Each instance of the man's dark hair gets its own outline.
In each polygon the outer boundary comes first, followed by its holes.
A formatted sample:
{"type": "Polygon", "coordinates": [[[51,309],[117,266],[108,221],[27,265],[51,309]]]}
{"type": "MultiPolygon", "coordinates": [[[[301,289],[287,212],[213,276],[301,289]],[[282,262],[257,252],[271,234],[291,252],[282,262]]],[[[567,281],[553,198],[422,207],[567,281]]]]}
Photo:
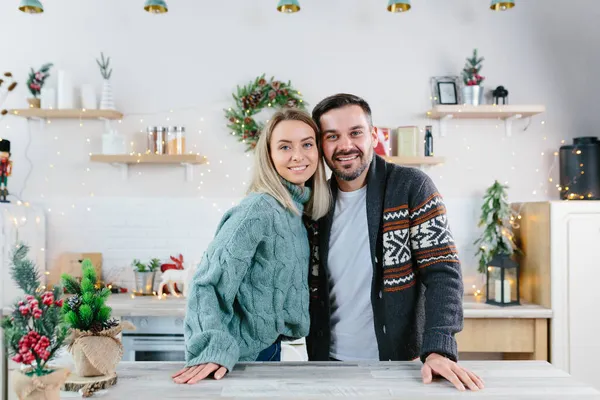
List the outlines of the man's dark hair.
{"type": "Polygon", "coordinates": [[[324,99],[316,105],[312,112],[312,117],[320,130],[322,129],[320,121],[321,116],[332,110],[344,107],[354,105],[361,107],[367,117],[369,128],[372,128],[372,118],[370,106],[368,104],[365,100],[355,95],[343,93],[339,93],[328,97],[324,99]]]}

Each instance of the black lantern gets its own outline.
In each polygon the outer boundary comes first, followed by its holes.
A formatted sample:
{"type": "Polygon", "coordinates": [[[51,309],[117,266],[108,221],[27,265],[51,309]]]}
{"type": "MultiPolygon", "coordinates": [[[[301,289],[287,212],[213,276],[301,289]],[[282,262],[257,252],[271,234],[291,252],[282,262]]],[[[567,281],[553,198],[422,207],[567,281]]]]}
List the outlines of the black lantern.
{"type": "Polygon", "coordinates": [[[496,305],[503,306],[520,305],[519,282],[519,264],[512,260],[509,255],[496,255],[487,266],[486,275],[486,303],[496,305]]]}

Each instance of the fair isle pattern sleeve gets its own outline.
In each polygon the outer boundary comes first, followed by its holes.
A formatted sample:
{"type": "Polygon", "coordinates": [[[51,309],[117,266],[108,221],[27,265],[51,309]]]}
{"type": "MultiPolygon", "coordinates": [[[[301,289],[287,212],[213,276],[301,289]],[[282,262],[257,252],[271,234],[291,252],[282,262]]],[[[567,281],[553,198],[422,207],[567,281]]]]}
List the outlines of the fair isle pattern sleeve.
{"type": "Polygon", "coordinates": [[[383,258],[384,292],[395,292],[405,290],[415,285],[415,276],[412,261],[409,239],[409,214],[408,205],[405,204],[397,207],[384,210],[383,241],[383,258]]]}
{"type": "Polygon", "coordinates": [[[413,258],[416,262],[415,270],[425,287],[425,326],[421,351],[422,360],[430,353],[438,353],[456,361],[458,356],[455,334],[462,330],[463,320],[463,287],[460,262],[449,223],[444,202],[430,178],[426,177],[417,195],[413,196],[409,204],[410,245],[413,258]]]}
{"type": "Polygon", "coordinates": [[[410,226],[411,246],[414,252],[415,258],[419,269],[443,262],[454,263],[459,263],[458,256],[454,242],[447,219],[446,210],[440,195],[436,192],[431,195],[422,203],[416,207],[410,210],[410,226]]]}

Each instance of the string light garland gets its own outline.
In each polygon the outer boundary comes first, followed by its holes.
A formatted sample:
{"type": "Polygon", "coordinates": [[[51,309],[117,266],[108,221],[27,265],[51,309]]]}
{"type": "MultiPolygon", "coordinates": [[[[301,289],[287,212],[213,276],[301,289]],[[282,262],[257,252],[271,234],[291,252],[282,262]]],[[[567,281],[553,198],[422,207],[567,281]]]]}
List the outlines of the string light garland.
{"type": "MultiPolygon", "coordinates": [[[[552,161],[547,173],[543,174],[539,165],[535,165],[532,171],[537,175],[541,174],[541,179],[538,186],[531,189],[530,193],[535,196],[539,196],[542,192],[548,194],[548,187],[543,191],[540,189],[545,185],[550,185],[555,186],[558,191],[563,190],[569,190],[569,187],[561,188],[559,184],[554,185],[554,180],[553,175],[558,167],[559,155],[558,151],[548,152],[547,149],[548,146],[544,146],[544,151],[538,151],[538,157],[552,157],[552,161]]],[[[198,111],[202,108],[198,106],[185,106],[187,107],[169,108],[164,110],[141,112],[134,112],[124,113],[122,119],[106,122],[112,124],[122,124],[124,120],[135,122],[139,117],[139,123],[143,125],[150,116],[156,116],[165,115],[165,122],[174,112],[193,111],[198,111]]],[[[75,212],[80,209],[84,212],[93,212],[94,208],[87,204],[82,205],[71,203],[65,205],[65,209],[56,209],[48,207],[46,212],[61,216],[66,216],[70,211],[75,212]]],[[[200,199],[210,203],[215,211],[221,213],[224,209],[229,207],[231,200],[221,204],[203,195],[199,195],[200,199]]],[[[206,187],[205,180],[209,174],[214,174],[209,163],[209,168],[202,171],[199,185],[197,185],[198,194],[203,193],[206,187]]],[[[30,206],[29,203],[22,202],[22,195],[26,188],[26,186],[31,170],[26,177],[23,187],[20,192],[17,205],[22,206],[30,206]]],[[[518,228],[521,217],[519,209],[511,220],[511,224],[514,228],[518,228]]],[[[474,145],[463,138],[464,148],[467,152],[476,152],[474,145]]],[[[246,188],[248,183],[244,180],[240,186],[239,182],[235,182],[232,186],[232,192],[237,188],[246,188]]],[[[84,179],[80,184],[90,190],[89,197],[93,198],[95,195],[89,184],[84,179]]],[[[224,181],[231,178],[230,171],[223,170],[221,177],[224,181]]],[[[222,168],[226,165],[223,159],[217,158],[213,163],[222,168]]],[[[130,154],[142,154],[135,151],[135,141],[130,141],[130,154]]],[[[481,296],[481,289],[477,289],[477,285],[470,285],[473,289],[473,293],[477,296],[481,296]]],[[[86,129],[91,125],[80,120],[79,129],[86,129]]],[[[89,136],[81,135],[82,138],[88,146],[92,144],[89,136]]],[[[28,125],[28,144],[25,149],[29,148],[31,137],[30,127],[28,125]]],[[[54,141],[60,141],[62,135],[53,135],[54,141]]],[[[545,121],[541,121],[540,124],[544,129],[549,125],[545,121]]],[[[92,168],[85,166],[85,173],[92,173],[92,168]]],[[[542,137],[542,143],[548,143],[546,135],[542,137]]],[[[195,129],[198,135],[202,135],[202,129],[195,129]]],[[[517,156],[517,151],[511,152],[513,158],[517,156]]],[[[25,155],[32,166],[31,159],[28,159],[27,150],[25,155]]],[[[45,199],[44,193],[40,193],[40,198],[45,199]]],[[[45,180],[48,184],[50,176],[46,176],[45,180]]],[[[252,166],[247,166],[246,171],[250,171],[252,166]]],[[[204,117],[199,117],[198,121],[204,121],[204,117]]],[[[51,172],[56,166],[53,162],[51,172]]],[[[439,178],[444,180],[444,176],[440,174],[439,178]]],[[[465,168],[474,168],[465,164],[465,168]]],[[[246,157],[250,157],[250,153],[246,153],[246,157]]],[[[141,127],[140,132],[146,132],[141,127]]],[[[226,144],[223,149],[228,150],[226,144]]],[[[565,143],[564,138],[560,144],[565,143]]],[[[53,123],[49,119],[48,124],[53,123]]],[[[506,180],[504,184],[510,184],[506,180]]],[[[63,158],[63,151],[60,158],[63,158]]],[[[506,140],[503,135],[502,140],[506,140]]],[[[506,165],[510,168],[511,164],[506,165]]],[[[523,173],[519,171],[520,176],[523,173]]],[[[572,197],[576,197],[574,193],[572,197]]],[[[556,148],[560,146],[553,146],[556,148]]]]}

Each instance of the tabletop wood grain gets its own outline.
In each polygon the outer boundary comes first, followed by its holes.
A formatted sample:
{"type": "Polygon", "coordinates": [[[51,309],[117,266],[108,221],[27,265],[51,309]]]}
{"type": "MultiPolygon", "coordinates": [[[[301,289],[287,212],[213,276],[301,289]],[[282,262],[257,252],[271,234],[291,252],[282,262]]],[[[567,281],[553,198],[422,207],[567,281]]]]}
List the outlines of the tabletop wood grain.
{"type": "Polygon", "coordinates": [[[534,361],[467,361],[460,363],[478,374],[485,382],[485,389],[475,392],[468,391],[460,392],[448,382],[440,379],[426,385],[422,383],[420,374],[421,362],[376,362],[246,363],[238,364],[230,374],[220,381],[209,379],[194,385],[179,385],[172,382],[171,375],[181,367],[182,363],[149,362],[122,362],[118,367],[118,384],[101,395],[104,400],[121,399],[241,399],[274,398],[313,399],[337,397],[345,397],[377,399],[426,399],[451,398],[519,399],[544,400],[576,398],[581,399],[600,399],[599,391],[574,379],[570,375],[546,362],[534,361]]]}

